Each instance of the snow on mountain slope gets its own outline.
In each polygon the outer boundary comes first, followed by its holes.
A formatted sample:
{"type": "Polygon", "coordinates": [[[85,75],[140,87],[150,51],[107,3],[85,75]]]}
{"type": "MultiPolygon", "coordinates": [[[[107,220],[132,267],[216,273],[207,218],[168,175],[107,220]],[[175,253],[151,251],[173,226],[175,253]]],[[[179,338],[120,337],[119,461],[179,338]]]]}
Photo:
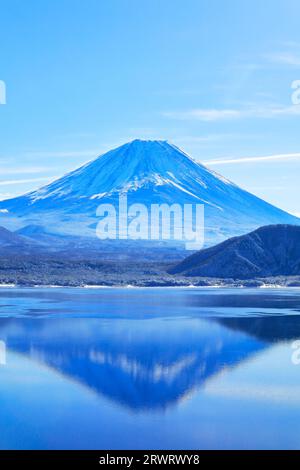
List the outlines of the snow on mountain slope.
{"type": "Polygon", "coordinates": [[[254,196],[192,159],[178,148],[164,141],[146,141],[136,140],[108,152],[91,162],[44,187],[20,197],[0,202],[1,223],[9,227],[20,228],[30,224],[36,224],[44,227],[51,232],[95,236],[95,227],[97,223],[96,210],[99,204],[108,203],[118,204],[119,194],[128,196],[128,204],[142,203],[148,206],[153,203],[184,204],[205,204],[205,214],[206,244],[212,244],[234,235],[244,234],[262,225],[283,223],[288,224],[300,224],[300,220],[254,196]]]}

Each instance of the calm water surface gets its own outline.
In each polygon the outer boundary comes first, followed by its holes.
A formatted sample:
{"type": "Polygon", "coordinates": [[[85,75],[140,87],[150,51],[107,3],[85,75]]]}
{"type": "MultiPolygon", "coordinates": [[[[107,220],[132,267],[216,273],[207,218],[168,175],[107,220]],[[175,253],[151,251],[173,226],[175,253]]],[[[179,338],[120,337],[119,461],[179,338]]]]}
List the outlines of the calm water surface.
{"type": "Polygon", "coordinates": [[[0,293],[0,342],[6,345],[6,359],[0,349],[0,372],[0,449],[147,449],[300,448],[300,367],[292,363],[293,343],[300,338],[300,289],[261,289],[257,290],[205,289],[2,289],[0,293]]]}

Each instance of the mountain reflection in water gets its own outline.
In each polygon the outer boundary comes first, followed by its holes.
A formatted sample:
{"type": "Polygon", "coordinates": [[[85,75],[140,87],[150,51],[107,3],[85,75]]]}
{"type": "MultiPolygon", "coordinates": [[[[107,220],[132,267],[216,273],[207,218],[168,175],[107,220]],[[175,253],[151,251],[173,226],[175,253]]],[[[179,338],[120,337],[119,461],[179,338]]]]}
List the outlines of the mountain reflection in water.
{"type": "MultiPolygon", "coordinates": [[[[0,339],[5,341],[9,352],[20,353],[31,360],[50,367],[59,372],[66,378],[79,383],[123,406],[135,411],[163,410],[176,405],[184,398],[205,385],[207,381],[228,368],[233,368],[269,348],[272,344],[300,338],[300,317],[293,315],[278,316],[278,310],[285,308],[288,312],[299,308],[299,295],[287,297],[283,295],[276,298],[269,293],[265,294],[234,295],[225,293],[221,295],[193,292],[185,293],[184,301],[186,308],[179,317],[177,309],[173,317],[167,307],[171,292],[166,290],[161,295],[161,304],[166,307],[157,314],[156,299],[149,300],[149,292],[145,295],[144,304],[140,304],[139,312],[128,312],[128,298],[122,300],[114,311],[106,314],[103,293],[91,294],[91,298],[78,316],[78,303],[74,309],[76,316],[59,315],[59,306],[63,307],[62,312],[71,308],[67,301],[71,293],[59,293],[55,303],[52,293],[38,297],[39,305],[33,305],[22,318],[0,318],[0,339]],[[234,316],[236,309],[247,309],[253,316],[234,316]],[[48,315],[51,301],[57,314],[52,317],[48,315]],[[265,308],[266,316],[260,315],[265,308]],[[44,305],[45,316],[41,315],[44,305]],[[153,312],[149,308],[153,302],[153,312]],[[99,318],[95,315],[98,308],[99,318]],[[270,314],[273,306],[274,315],[270,314]],[[39,316],[34,318],[37,311],[39,316]],[[228,309],[232,312],[230,317],[228,309]]],[[[36,300],[32,292],[24,291],[23,296],[36,300]]]]}

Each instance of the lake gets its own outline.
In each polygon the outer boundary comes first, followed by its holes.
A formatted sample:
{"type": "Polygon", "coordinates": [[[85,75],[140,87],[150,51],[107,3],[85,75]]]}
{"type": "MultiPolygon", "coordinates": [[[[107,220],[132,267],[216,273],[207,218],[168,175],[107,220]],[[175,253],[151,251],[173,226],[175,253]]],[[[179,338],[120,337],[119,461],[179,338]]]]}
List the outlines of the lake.
{"type": "Polygon", "coordinates": [[[295,341],[300,340],[300,289],[237,289],[173,288],[129,289],[0,288],[0,449],[300,449],[300,368],[295,341]]]}

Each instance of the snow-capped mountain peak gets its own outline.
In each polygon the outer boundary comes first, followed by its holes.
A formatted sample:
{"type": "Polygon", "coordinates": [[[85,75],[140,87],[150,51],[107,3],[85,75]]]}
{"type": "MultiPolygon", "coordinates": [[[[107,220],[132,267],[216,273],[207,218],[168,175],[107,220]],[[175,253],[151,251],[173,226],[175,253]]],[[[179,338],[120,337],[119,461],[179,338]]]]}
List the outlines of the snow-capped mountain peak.
{"type": "Polygon", "coordinates": [[[119,195],[126,194],[130,203],[142,203],[146,205],[162,203],[173,204],[204,204],[205,210],[206,242],[211,244],[233,235],[244,234],[262,225],[275,224],[300,224],[299,219],[271,205],[247,192],[194,160],[178,148],[166,141],[134,140],[108,152],[50,184],[23,196],[9,200],[0,202],[1,219],[11,228],[13,224],[18,228],[30,224],[41,225],[61,233],[76,233],[82,235],[95,235],[96,212],[99,204],[105,203],[116,204],[119,195]]]}
{"type": "MultiPolygon", "coordinates": [[[[51,197],[80,197],[93,198],[102,197],[115,191],[136,190],[146,185],[163,186],[168,184],[180,187],[185,191],[191,192],[190,187],[196,185],[206,188],[212,175],[224,183],[224,179],[211,172],[173,145],[165,141],[151,141],[135,140],[118,148],[108,152],[55,182],[48,185],[28,195],[32,202],[51,197]]],[[[231,183],[226,181],[227,185],[231,183]]]]}

